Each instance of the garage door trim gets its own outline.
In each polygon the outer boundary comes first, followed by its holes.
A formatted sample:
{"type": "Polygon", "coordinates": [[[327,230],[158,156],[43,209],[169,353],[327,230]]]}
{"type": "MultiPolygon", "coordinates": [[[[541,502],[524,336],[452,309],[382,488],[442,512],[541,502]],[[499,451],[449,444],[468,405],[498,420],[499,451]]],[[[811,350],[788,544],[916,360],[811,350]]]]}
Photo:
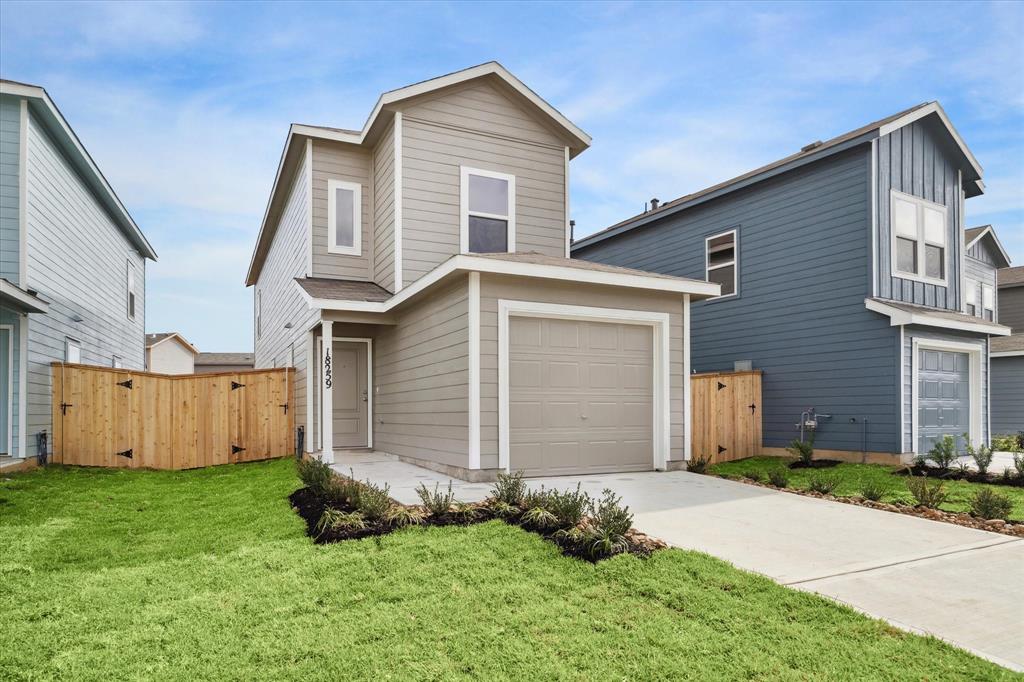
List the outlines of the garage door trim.
{"type": "Polygon", "coordinates": [[[969,379],[970,383],[969,391],[970,437],[975,444],[982,442],[982,383],[981,368],[983,348],[980,344],[919,338],[915,338],[912,343],[912,379],[911,383],[912,401],[911,409],[912,429],[911,451],[916,451],[919,440],[918,428],[919,424],[919,383],[920,353],[921,349],[968,353],[970,365],[969,379]]]}
{"type": "Polygon", "coordinates": [[[668,465],[671,419],[670,412],[669,313],[594,307],[499,299],[498,308],[499,469],[510,470],[509,370],[509,317],[518,316],[643,325],[653,327],[653,362],[655,367],[653,386],[653,468],[663,470],[668,465]]]}

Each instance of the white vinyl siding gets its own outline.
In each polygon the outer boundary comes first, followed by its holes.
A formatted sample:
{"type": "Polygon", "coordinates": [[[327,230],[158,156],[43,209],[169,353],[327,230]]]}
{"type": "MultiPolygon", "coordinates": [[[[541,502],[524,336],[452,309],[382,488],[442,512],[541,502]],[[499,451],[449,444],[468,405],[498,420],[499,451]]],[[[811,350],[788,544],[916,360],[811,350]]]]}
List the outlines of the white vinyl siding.
{"type": "Polygon", "coordinates": [[[370,172],[371,156],[368,150],[351,145],[323,140],[314,140],[312,146],[312,276],[360,280],[372,279],[372,259],[370,249],[362,247],[371,244],[370,172]],[[358,189],[358,209],[356,217],[358,224],[358,247],[336,247],[332,221],[331,206],[335,199],[333,188],[358,189]]]}
{"type": "Polygon", "coordinates": [[[362,185],[332,179],[328,181],[328,249],[329,253],[358,256],[362,255],[362,185]]]}
{"type": "Polygon", "coordinates": [[[383,133],[373,156],[372,176],[373,180],[372,214],[373,218],[373,250],[374,254],[372,276],[373,281],[391,292],[394,287],[394,127],[392,123],[383,133]]]}

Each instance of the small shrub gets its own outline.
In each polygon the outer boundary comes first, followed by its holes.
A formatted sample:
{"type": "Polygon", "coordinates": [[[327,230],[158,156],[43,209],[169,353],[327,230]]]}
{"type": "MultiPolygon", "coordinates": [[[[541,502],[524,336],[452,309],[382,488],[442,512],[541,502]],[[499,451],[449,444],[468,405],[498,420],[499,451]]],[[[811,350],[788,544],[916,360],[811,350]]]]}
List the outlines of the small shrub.
{"type": "Polygon", "coordinates": [[[575,491],[566,491],[552,490],[549,494],[545,508],[556,517],[559,527],[571,527],[580,523],[591,506],[591,497],[585,492],[581,491],[581,484],[578,483],[575,491]]]}
{"type": "Polygon", "coordinates": [[[339,507],[358,508],[362,488],[362,484],[356,480],[351,476],[334,476],[327,485],[323,493],[324,497],[332,504],[339,507]]]}
{"type": "Polygon", "coordinates": [[[906,483],[907,487],[919,506],[931,509],[936,509],[948,499],[948,494],[944,489],[944,484],[941,480],[931,479],[925,476],[908,476],[906,483]]]}
{"type": "Polygon", "coordinates": [[[1024,477],[1024,453],[1019,454],[1014,454],[1013,461],[1016,472],[1019,477],[1024,477]]]}
{"type": "Polygon", "coordinates": [[[1001,479],[1004,484],[1009,484],[1012,480],[1014,476],[1014,472],[1013,468],[1009,467],[1004,467],[1002,474],[1001,479]]]}
{"type": "Polygon", "coordinates": [[[542,530],[556,527],[559,521],[557,516],[543,507],[539,506],[528,509],[522,516],[523,523],[529,527],[536,528],[542,530]]]}
{"type": "Polygon", "coordinates": [[[997,434],[992,437],[991,446],[993,450],[997,451],[1013,453],[1018,453],[1022,450],[1020,442],[1017,435],[1011,434],[997,434]]]}
{"type": "Polygon", "coordinates": [[[367,481],[361,486],[357,509],[368,521],[375,522],[384,520],[386,515],[393,504],[389,496],[389,487],[387,483],[383,489],[367,481]]]}
{"type": "Polygon", "coordinates": [[[465,523],[469,523],[477,519],[479,515],[479,511],[475,505],[459,501],[455,501],[451,507],[451,514],[459,521],[465,523]]]}
{"type": "Polygon", "coordinates": [[[784,469],[774,469],[768,472],[768,481],[774,486],[778,488],[786,488],[789,484],[789,475],[784,469]]]}
{"type": "Polygon", "coordinates": [[[759,482],[763,480],[763,475],[761,471],[753,469],[744,471],[741,475],[741,477],[749,479],[753,481],[759,482]]]}
{"type": "Polygon", "coordinates": [[[385,514],[385,520],[390,527],[399,528],[422,524],[425,519],[425,515],[423,511],[415,507],[410,507],[402,505],[392,505],[385,514]]]}
{"type": "Polygon", "coordinates": [[[838,477],[821,474],[815,474],[810,479],[808,483],[810,490],[823,494],[831,494],[838,485],[839,481],[838,477]]]}
{"type": "Polygon", "coordinates": [[[519,471],[512,473],[499,473],[496,481],[492,487],[492,497],[497,500],[504,502],[510,505],[520,506],[526,493],[527,488],[526,484],[523,480],[523,472],[519,471]]]}
{"type": "Polygon", "coordinates": [[[579,546],[585,544],[587,537],[587,530],[578,526],[568,528],[560,529],[554,533],[552,537],[556,540],[563,543],[574,546],[579,546]]]}
{"type": "Polygon", "coordinates": [[[628,551],[628,543],[624,535],[619,534],[607,528],[595,527],[587,532],[585,541],[589,555],[595,560],[608,557],[628,551]]]}
{"type": "Polygon", "coordinates": [[[432,493],[427,487],[422,482],[416,491],[429,515],[436,518],[443,516],[450,512],[454,499],[451,482],[449,482],[447,492],[441,491],[438,484],[435,484],[435,488],[432,493]]]}
{"type": "Polygon", "coordinates": [[[298,474],[304,485],[308,488],[315,494],[319,496],[324,494],[334,474],[332,470],[328,464],[314,457],[309,457],[298,461],[297,467],[298,474]]]}
{"type": "Polygon", "coordinates": [[[1007,496],[988,488],[981,488],[970,501],[970,509],[972,514],[983,519],[1007,519],[1013,508],[1012,500],[1007,496]]]}
{"type": "Polygon", "coordinates": [[[490,507],[492,512],[497,518],[508,519],[513,518],[520,513],[520,509],[516,506],[503,501],[491,499],[490,507]]]}
{"type": "Polygon", "coordinates": [[[786,449],[791,453],[799,458],[803,464],[808,465],[813,461],[813,440],[803,441],[794,439],[786,449]]]}
{"type": "Polygon", "coordinates": [[[699,456],[690,460],[687,464],[686,471],[697,474],[705,474],[710,463],[710,458],[705,456],[699,456]]]}
{"type": "Polygon", "coordinates": [[[876,502],[881,501],[885,494],[885,490],[880,486],[874,483],[867,483],[861,490],[860,494],[863,499],[876,502]]]}
{"type": "Polygon", "coordinates": [[[523,495],[521,507],[525,511],[538,507],[547,508],[550,502],[550,492],[545,490],[542,485],[539,491],[528,491],[523,495]]]}
{"type": "Polygon", "coordinates": [[[359,512],[345,512],[328,508],[322,513],[315,530],[318,536],[329,530],[332,531],[356,531],[366,529],[366,524],[364,518],[359,512]]]}
{"type": "Polygon", "coordinates": [[[964,432],[966,454],[972,458],[979,474],[986,475],[993,458],[994,452],[989,446],[983,444],[975,448],[971,442],[968,434],[964,432]]]}
{"type": "Polygon", "coordinates": [[[633,517],[628,507],[621,505],[621,498],[617,496],[609,489],[605,489],[601,498],[592,506],[591,523],[585,534],[585,543],[588,554],[595,560],[623,552],[628,549],[626,534],[632,527],[633,517]]]}
{"type": "Polygon", "coordinates": [[[954,437],[950,435],[945,435],[941,439],[936,441],[928,454],[919,459],[920,463],[934,462],[935,466],[941,470],[948,470],[957,458],[956,442],[954,437]]]}

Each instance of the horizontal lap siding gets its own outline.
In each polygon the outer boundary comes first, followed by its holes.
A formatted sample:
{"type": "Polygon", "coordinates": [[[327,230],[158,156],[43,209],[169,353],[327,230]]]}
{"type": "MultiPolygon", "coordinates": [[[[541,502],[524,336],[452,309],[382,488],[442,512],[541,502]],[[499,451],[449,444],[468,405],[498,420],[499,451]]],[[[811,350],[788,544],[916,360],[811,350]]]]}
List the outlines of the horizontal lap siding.
{"type": "Polygon", "coordinates": [[[450,90],[403,108],[403,270],[405,284],[416,280],[460,250],[460,165],[510,174],[516,176],[516,250],[563,257],[565,245],[565,188],[564,145],[556,136],[492,85],[477,82],[470,87],[450,90]]]}
{"type": "Polygon", "coordinates": [[[36,119],[30,114],[27,141],[27,181],[28,285],[51,303],[48,314],[32,316],[29,323],[29,376],[27,422],[29,455],[35,454],[34,434],[44,429],[51,433],[51,361],[64,361],[66,336],[81,342],[81,363],[111,367],[114,354],[120,357],[126,369],[144,368],[145,261],[70,165],[36,119]],[[127,262],[135,266],[136,308],[134,321],[127,317],[127,262]]]}
{"type": "MultiPolygon", "coordinates": [[[[994,300],[998,311],[998,292],[996,288],[996,268],[992,265],[976,259],[969,254],[965,259],[964,267],[965,277],[979,283],[976,293],[977,300],[973,302],[976,307],[976,315],[980,317],[984,316],[991,321],[993,316],[983,313],[983,293],[980,284],[984,284],[993,290],[994,300]]],[[[965,300],[965,310],[966,304],[971,302],[965,300]]]]}
{"type": "Polygon", "coordinates": [[[394,291],[394,160],[394,124],[392,123],[383,134],[373,156],[373,248],[374,252],[373,271],[373,280],[379,285],[390,291],[394,291]]]}
{"type": "Polygon", "coordinates": [[[905,452],[912,452],[917,447],[912,438],[913,422],[913,407],[912,403],[913,375],[912,368],[914,339],[937,340],[972,343],[981,350],[982,406],[982,441],[986,443],[990,440],[988,428],[989,416],[989,404],[985,397],[989,395],[989,377],[988,346],[986,338],[968,332],[942,331],[913,326],[907,326],[904,333],[904,345],[902,355],[903,388],[904,400],[903,409],[904,421],[903,442],[905,452]]]}
{"type": "Polygon", "coordinates": [[[388,453],[460,467],[468,467],[468,336],[467,279],[462,276],[452,283],[438,287],[436,292],[425,295],[399,312],[396,326],[379,326],[374,342],[374,448],[388,453]]]}
{"type": "Polygon", "coordinates": [[[992,357],[991,362],[991,426],[993,434],[1010,434],[1024,431],[1024,356],[1016,357],[992,357]]]}
{"type": "Polygon", "coordinates": [[[566,282],[538,280],[484,274],[481,281],[480,322],[481,469],[498,467],[498,300],[502,299],[669,313],[670,330],[670,409],[671,413],[670,460],[682,460],[684,456],[683,340],[682,323],[683,295],[643,291],[618,287],[588,285],[566,282]]]}
{"type": "Polygon", "coordinates": [[[1010,327],[1015,335],[1024,333],[1024,285],[1015,287],[1003,287],[997,291],[998,319],[1000,324],[1010,327]]]}
{"type": "Polygon", "coordinates": [[[795,427],[801,412],[811,406],[834,417],[824,422],[816,442],[819,448],[859,451],[864,447],[863,417],[868,419],[867,450],[894,452],[899,449],[899,334],[885,318],[864,308],[870,280],[870,158],[867,147],[861,147],[793,171],[608,240],[574,251],[577,258],[704,280],[705,237],[736,228],[739,235],[739,297],[693,304],[691,369],[698,372],[730,370],[736,360],[752,360],[754,368],[763,370],[763,429],[765,446],[784,446],[799,434],[795,427]]]}
{"type": "Polygon", "coordinates": [[[367,151],[357,146],[315,139],[313,145],[312,189],[313,277],[333,277],[345,279],[370,280],[373,272],[372,265],[373,241],[370,174],[371,156],[367,151]],[[333,179],[359,184],[361,188],[361,256],[335,254],[328,251],[328,181],[333,179]]]}
{"type": "MultiPolygon", "coordinates": [[[[295,424],[305,426],[307,417],[306,390],[308,329],[318,320],[317,312],[309,309],[293,278],[304,276],[306,268],[309,188],[307,182],[307,164],[310,160],[304,155],[290,181],[287,199],[280,215],[277,230],[256,284],[254,295],[259,292],[262,298],[262,317],[261,332],[255,339],[255,369],[289,366],[295,366],[294,384],[295,424]],[[293,324],[291,329],[284,328],[287,323],[293,324]]],[[[311,440],[307,437],[307,447],[311,440]]]]}
{"type": "Polygon", "coordinates": [[[962,275],[960,253],[963,248],[962,236],[961,193],[957,167],[939,142],[931,123],[926,120],[920,120],[879,138],[877,144],[877,187],[878,263],[877,271],[879,296],[905,302],[955,310],[959,310],[959,281],[962,275]],[[944,205],[947,209],[946,250],[946,270],[950,287],[945,287],[893,276],[891,263],[890,189],[944,205]]]}
{"type": "Polygon", "coordinates": [[[19,255],[20,251],[19,200],[20,99],[3,95],[0,99],[0,278],[19,284],[19,255]]]}

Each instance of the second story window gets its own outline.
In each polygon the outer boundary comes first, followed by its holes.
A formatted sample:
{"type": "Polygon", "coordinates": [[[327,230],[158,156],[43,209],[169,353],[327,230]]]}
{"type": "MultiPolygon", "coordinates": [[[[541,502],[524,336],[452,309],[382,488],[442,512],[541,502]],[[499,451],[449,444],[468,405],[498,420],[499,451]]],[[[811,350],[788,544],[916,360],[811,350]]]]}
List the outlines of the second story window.
{"type": "Polygon", "coordinates": [[[978,284],[975,280],[967,279],[965,282],[965,312],[970,315],[975,316],[978,314],[978,284]]]}
{"type": "Polygon", "coordinates": [[[333,179],[328,181],[328,252],[349,255],[361,255],[361,185],[333,179]]]}
{"type": "Polygon", "coordinates": [[[461,182],[460,249],[462,253],[495,253],[515,251],[515,177],[507,174],[461,167],[461,182]]]}
{"type": "Polygon", "coordinates": [[[736,229],[706,238],[706,281],[721,284],[721,297],[736,295],[738,288],[737,245],[737,234],[736,229]]]}
{"type": "Polygon", "coordinates": [[[129,260],[126,265],[127,316],[131,320],[135,320],[136,306],[135,267],[129,260]]]}
{"type": "Polygon", "coordinates": [[[261,338],[262,324],[262,291],[257,290],[256,294],[255,317],[255,330],[257,339],[261,338]]]}
{"type": "Polygon", "coordinates": [[[983,311],[983,316],[986,320],[990,320],[994,321],[995,317],[995,292],[993,287],[988,285],[982,285],[983,311]]]}
{"type": "Polygon", "coordinates": [[[946,285],[946,207],[893,190],[891,196],[892,256],[892,269],[895,276],[915,279],[936,284],[946,285]]]}

